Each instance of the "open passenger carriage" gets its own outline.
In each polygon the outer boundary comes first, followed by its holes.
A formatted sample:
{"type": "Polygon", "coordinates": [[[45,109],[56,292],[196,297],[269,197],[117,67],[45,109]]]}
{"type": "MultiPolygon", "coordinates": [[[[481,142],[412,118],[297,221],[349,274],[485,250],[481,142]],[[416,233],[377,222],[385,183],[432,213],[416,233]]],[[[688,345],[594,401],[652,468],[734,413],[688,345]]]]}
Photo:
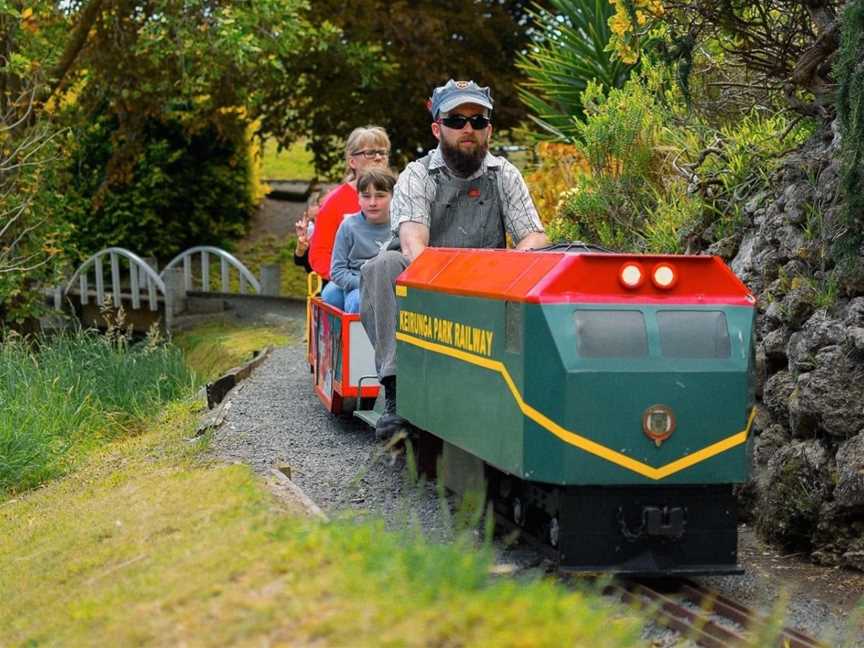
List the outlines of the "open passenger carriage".
{"type": "Polygon", "coordinates": [[[345,312],[324,302],[320,296],[320,279],[317,279],[318,289],[312,289],[317,277],[314,273],[310,276],[307,314],[308,322],[308,359],[312,372],[315,393],[329,411],[335,414],[349,412],[358,408],[358,400],[367,402],[371,406],[378,394],[379,388],[374,361],[374,351],[360,320],[359,314],[345,312]]]}

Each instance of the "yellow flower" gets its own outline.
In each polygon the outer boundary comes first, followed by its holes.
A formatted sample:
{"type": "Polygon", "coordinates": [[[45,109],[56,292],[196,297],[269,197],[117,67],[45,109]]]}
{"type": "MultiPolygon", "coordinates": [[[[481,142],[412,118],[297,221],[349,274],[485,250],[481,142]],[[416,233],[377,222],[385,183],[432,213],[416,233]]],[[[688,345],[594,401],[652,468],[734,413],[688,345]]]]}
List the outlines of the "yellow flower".
{"type": "Polygon", "coordinates": [[[609,19],[609,26],[613,33],[622,36],[629,31],[631,27],[631,23],[627,16],[620,13],[617,13],[609,19]]]}
{"type": "Polygon", "coordinates": [[[618,52],[620,58],[622,62],[629,65],[637,63],[638,57],[637,53],[630,48],[626,46],[619,47],[618,52]]]}
{"type": "Polygon", "coordinates": [[[636,17],[637,23],[641,26],[645,25],[647,21],[647,15],[641,10],[637,10],[636,13],[636,17]]]}

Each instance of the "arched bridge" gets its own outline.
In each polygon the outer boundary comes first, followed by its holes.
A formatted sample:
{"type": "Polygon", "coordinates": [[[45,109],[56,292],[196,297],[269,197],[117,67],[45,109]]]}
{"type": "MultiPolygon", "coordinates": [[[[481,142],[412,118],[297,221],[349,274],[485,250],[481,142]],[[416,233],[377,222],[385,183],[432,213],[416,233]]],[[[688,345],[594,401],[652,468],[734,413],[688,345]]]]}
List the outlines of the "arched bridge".
{"type": "Polygon", "coordinates": [[[253,296],[260,295],[279,296],[279,268],[266,267],[261,270],[266,274],[260,281],[236,256],[215,246],[196,246],[176,255],[159,273],[154,259],[142,257],[124,248],[109,247],[93,255],[83,262],[65,284],[54,291],[54,305],[59,311],[65,304],[75,310],[80,320],[88,324],[103,322],[101,310],[124,308],[128,322],[137,330],[145,330],[155,321],[159,320],[165,330],[171,329],[173,317],[184,309],[187,295],[253,296]]]}

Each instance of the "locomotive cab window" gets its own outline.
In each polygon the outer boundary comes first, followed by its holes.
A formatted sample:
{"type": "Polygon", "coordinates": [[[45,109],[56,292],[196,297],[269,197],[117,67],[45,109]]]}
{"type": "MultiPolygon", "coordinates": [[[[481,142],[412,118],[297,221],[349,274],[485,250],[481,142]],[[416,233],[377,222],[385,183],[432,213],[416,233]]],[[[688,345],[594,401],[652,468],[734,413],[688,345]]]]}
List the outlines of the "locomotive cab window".
{"type": "Polygon", "coordinates": [[[648,351],[646,330],[643,314],[638,311],[612,310],[586,310],[574,312],[577,351],[580,356],[586,358],[634,358],[646,356],[648,351]]]}
{"type": "Polygon", "coordinates": [[[673,358],[718,359],[730,358],[731,347],[725,314],[719,311],[657,311],[657,319],[663,356],[673,358]]]}

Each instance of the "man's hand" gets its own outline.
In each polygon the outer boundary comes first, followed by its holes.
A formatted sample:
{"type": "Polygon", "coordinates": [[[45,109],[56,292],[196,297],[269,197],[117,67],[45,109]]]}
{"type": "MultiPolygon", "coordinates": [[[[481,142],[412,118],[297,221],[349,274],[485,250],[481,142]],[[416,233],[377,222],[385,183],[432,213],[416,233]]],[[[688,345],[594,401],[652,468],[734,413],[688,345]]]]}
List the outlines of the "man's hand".
{"type": "Polygon", "coordinates": [[[403,222],[399,227],[399,235],[402,253],[411,263],[428,246],[429,238],[429,228],[421,223],[411,222],[403,222]]]}
{"type": "Polygon", "coordinates": [[[516,246],[516,249],[521,250],[526,250],[544,247],[550,245],[550,241],[544,232],[531,232],[522,238],[516,246]]]}

